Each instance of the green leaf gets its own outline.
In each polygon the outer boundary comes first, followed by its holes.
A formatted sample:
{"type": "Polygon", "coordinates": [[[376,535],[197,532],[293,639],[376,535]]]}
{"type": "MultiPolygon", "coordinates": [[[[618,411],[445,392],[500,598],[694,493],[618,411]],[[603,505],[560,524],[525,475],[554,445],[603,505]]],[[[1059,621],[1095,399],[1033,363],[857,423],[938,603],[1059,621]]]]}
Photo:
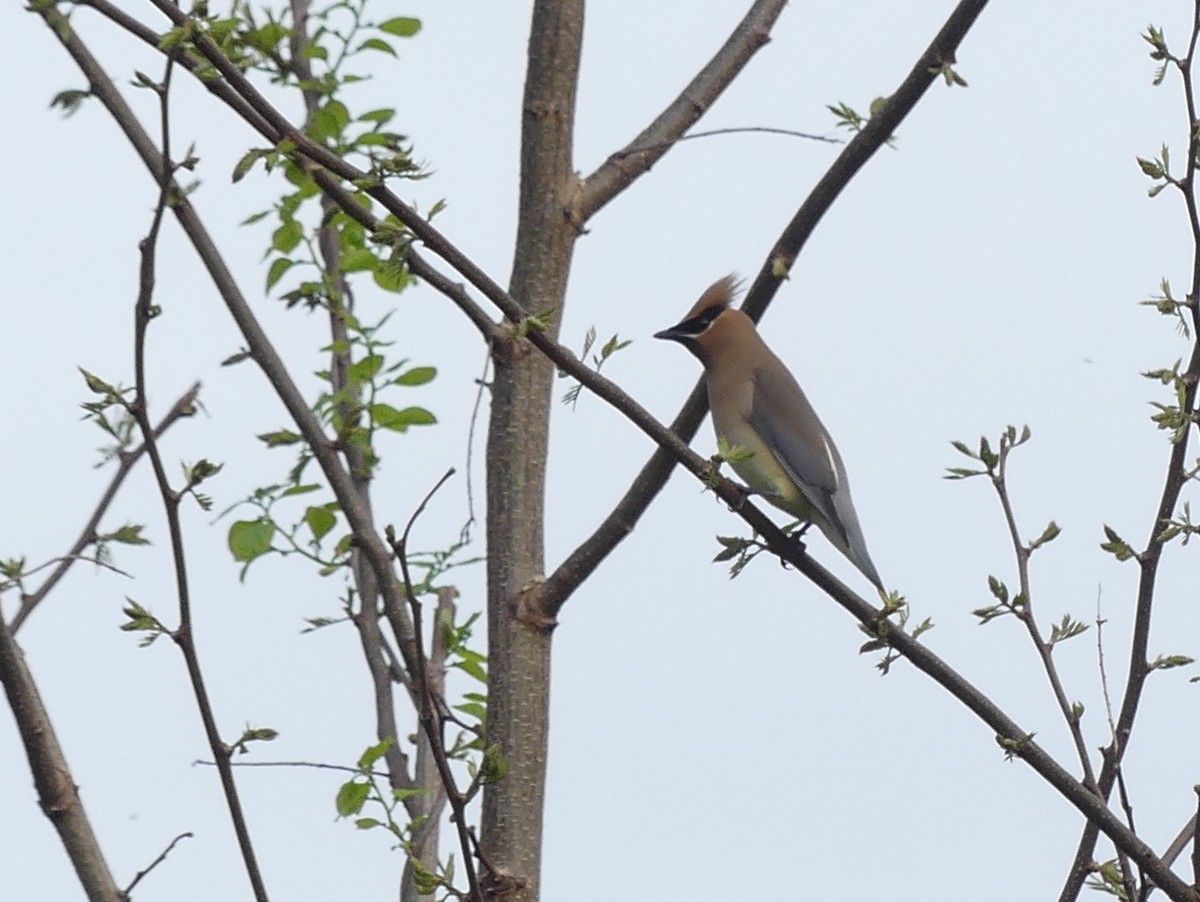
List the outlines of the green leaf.
{"type": "Polygon", "coordinates": [[[228,544],[235,560],[247,563],[271,550],[275,527],[269,520],[261,519],[252,521],[238,521],[231,526],[228,537],[228,544]]]}
{"type": "Polygon", "coordinates": [[[305,485],[298,485],[292,486],[281,493],[280,497],[290,497],[310,493],[320,489],[320,485],[316,484],[309,484],[305,485]]]}
{"type": "Polygon", "coordinates": [[[369,771],[373,766],[395,743],[395,738],[389,737],[382,741],[366,749],[358,761],[358,769],[365,771],[369,771]]]}
{"type": "Polygon", "coordinates": [[[368,248],[361,247],[350,249],[343,254],[341,261],[341,270],[346,273],[365,271],[374,271],[379,268],[381,262],[374,252],[368,248]]]}
{"type": "Polygon", "coordinates": [[[266,282],[266,290],[270,291],[273,287],[294,264],[294,261],[285,257],[281,257],[274,260],[269,269],[266,282]]]}
{"type": "Polygon", "coordinates": [[[93,374],[86,370],[79,368],[80,372],[84,377],[88,387],[93,393],[108,395],[116,394],[115,389],[109,384],[93,374]]]}
{"type": "Polygon", "coordinates": [[[305,514],[305,520],[312,532],[314,540],[318,542],[336,525],[336,518],[333,512],[325,507],[309,507],[305,514]]]}
{"type": "Polygon", "coordinates": [[[1157,670],[1170,669],[1189,665],[1194,663],[1194,659],[1185,655],[1168,655],[1164,656],[1160,655],[1149,665],[1151,670],[1157,670]]]}
{"type": "Polygon", "coordinates": [[[394,383],[398,385],[415,386],[426,384],[435,378],[437,371],[435,367],[429,366],[411,368],[395,378],[394,383]]]}
{"type": "Polygon", "coordinates": [[[63,118],[71,116],[77,111],[85,100],[91,96],[91,91],[74,89],[61,91],[50,101],[50,108],[58,107],[62,109],[63,118]]]}
{"type": "Polygon", "coordinates": [[[419,19],[408,17],[396,17],[381,23],[377,26],[381,31],[401,37],[412,37],[420,31],[421,23],[419,19]]]}
{"type": "Polygon", "coordinates": [[[361,384],[367,383],[378,374],[384,362],[384,358],[377,354],[371,354],[357,361],[349,367],[348,377],[351,382],[361,384]]]}
{"type": "Polygon", "coordinates": [[[326,104],[316,110],[313,115],[309,126],[309,130],[313,138],[318,141],[339,137],[350,120],[349,112],[345,105],[337,100],[329,100],[326,104]]]}
{"type": "Polygon", "coordinates": [[[244,155],[235,166],[232,175],[232,181],[236,183],[243,179],[252,169],[256,162],[271,153],[271,151],[262,149],[252,149],[244,155]]]}
{"type": "Polygon", "coordinates": [[[339,817],[348,817],[359,813],[370,795],[370,784],[356,780],[351,780],[341,786],[337,794],[335,803],[337,811],[339,817]]]}
{"type": "Polygon", "coordinates": [[[397,53],[390,43],[379,38],[371,38],[366,40],[357,48],[356,52],[364,50],[373,50],[383,52],[395,57],[397,53]]]}
{"type": "Polygon", "coordinates": [[[1111,528],[1106,525],[1103,528],[1108,541],[1102,543],[1100,547],[1104,550],[1114,555],[1118,561],[1124,561],[1134,557],[1136,554],[1132,547],[1127,543],[1111,528]]]}
{"type": "Polygon", "coordinates": [[[290,252],[298,246],[303,237],[303,227],[300,222],[294,219],[288,219],[273,233],[272,246],[276,250],[285,254],[290,252]]]}
{"type": "Polygon", "coordinates": [[[436,417],[429,411],[419,407],[410,407],[400,410],[383,403],[377,403],[370,406],[372,418],[374,422],[378,427],[404,433],[411,425],[431,425],[436,423],[436,417]]]}
{"type": "Polygon", "coordinates": [[[145,526],[138,524],[127,524],[113,532],[99,537],[100,539],[130,545],[147,545],[151,543],[140,534],[145,526]]]}
{"type": "Polygon", "coordinates": [[[989,589],[995,598],[1003,604],[1008,603],[1008,590],[1005,584],[994,576],[988,575],[988,581],[989,589]]]}
{"type": "Polygon", "coordinates": [[[1030,552],[1049,542],[1054,540],[1061,532],[1061,528],[1052,520],[1044,530],[1042,534],[1030,545],[1030,552]]]}
{"type": "Polygon", "coordinates": [[[383,290],[391,292],[401,292],[408,284],[410,279],[407,268],[403,265],[403,255],[395,254],[384,262],[374,271],[374,281],[383,290]]]}
{"type": "Polygon", "coordinates": [[[257,438],[262,441],[269,447],[275,447],[292,445],[303,441],[303,437],[299,434],[288,430],[281,430],[277,431],[258,435],[257,438]]]}
{"type": "Polygon", "coordinates": [[[383,125],[389,122],[394,118],[396,111],[391,108],[380,108],[363,114],[357,117],[357,121],[368,122],[373,122],[379,125],[383,125]]]}

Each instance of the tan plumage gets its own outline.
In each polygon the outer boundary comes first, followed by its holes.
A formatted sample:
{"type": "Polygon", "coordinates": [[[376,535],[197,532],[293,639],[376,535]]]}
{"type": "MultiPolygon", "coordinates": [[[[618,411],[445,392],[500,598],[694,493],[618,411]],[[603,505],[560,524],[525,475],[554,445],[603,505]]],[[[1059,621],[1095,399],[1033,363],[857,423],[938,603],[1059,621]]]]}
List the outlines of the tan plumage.
{"type": "Polygon", "coordinates": [[[738,285],[731,275],[709,286],[681,323],[654,336],[680,342],[703,363],[715,431],[729,446],[739,446],[753,454],[730,464],[751,489],[779,508],[804,521],[815,523],[824,534],[882,593],[882,581],[869,556],[850,493],[843,463],[834,443],[794,377],[761,338],[749,316],[729,306],[738,285]]]}

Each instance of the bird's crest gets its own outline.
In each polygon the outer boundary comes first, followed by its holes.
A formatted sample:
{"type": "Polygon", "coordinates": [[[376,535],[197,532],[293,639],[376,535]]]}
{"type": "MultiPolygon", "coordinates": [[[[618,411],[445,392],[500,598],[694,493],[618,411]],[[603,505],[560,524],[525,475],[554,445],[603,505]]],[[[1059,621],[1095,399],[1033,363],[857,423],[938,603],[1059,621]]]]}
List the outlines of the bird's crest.
{"type": "Polygon", "coordinates": [[[689,320],[712,308],[719,307],[727,307],[731,304],[741,287],[741,283],[733,273],[718,280],[705,290],[685,319],[689,320]]]}

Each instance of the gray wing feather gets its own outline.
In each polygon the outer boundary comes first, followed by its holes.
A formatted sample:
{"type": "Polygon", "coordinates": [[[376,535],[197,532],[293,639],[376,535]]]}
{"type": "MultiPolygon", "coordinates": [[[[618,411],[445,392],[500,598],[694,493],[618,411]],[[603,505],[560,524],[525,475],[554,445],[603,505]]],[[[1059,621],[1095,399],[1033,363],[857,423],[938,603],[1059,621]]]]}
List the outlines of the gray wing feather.
{"type": "Polygon", "coordinates": [[[840,460],[814,410],[796,380],[780,365],[772,370],[759,369],[755,374],[755,388],[750,414],[751,425],[775,452],[782,466],[796,482],[807,500],[840,532],[844,533],[834,500],[840,484],[844,481],[840,460]]]}
{"type": "Polygon", "coordinates": [[[881,580],[870,558],[849,490],[844,465],[834,444],[797,382],[785,368],[778,366],[770,370],[760,369],[755,374],[755,391],[750,414],[751,424],[775,452],[781,464],[797,484],[805,497],[827,522],[827,535],[874,585],[882,590],[881,580]]]}

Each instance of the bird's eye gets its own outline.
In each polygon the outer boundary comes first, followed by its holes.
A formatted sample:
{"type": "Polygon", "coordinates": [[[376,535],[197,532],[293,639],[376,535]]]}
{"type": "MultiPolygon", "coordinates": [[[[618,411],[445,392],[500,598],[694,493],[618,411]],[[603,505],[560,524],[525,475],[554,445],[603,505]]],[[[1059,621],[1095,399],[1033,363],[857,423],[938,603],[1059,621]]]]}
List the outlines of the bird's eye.
{"type": "Polygon", "coordinates": [[[692,336],[698,336],[704,333],[721,313],[727,308],[721,304],[708,308],[695,316],[680,324],[679,331],[684,332],[692,336]]]}

